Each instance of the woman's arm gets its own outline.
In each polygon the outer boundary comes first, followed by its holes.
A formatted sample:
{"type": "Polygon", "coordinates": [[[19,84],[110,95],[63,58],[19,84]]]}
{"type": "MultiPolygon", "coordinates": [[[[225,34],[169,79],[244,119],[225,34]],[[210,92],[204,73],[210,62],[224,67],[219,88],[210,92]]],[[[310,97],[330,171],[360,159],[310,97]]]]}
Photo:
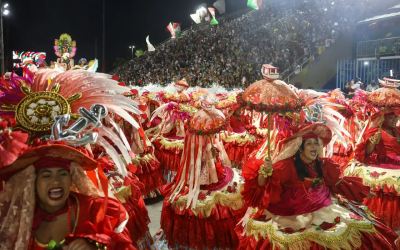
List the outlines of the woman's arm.
{"type": "Polygon", "coordinates": [[[375,147],[379,142],[381,138],[381,132],[379,130],[373,135],[375,136],[370,137],[368,143],[367,141],[366,152],[365,150],[366,155],[370,155],[374,152],[375,148],[375,147]]]}

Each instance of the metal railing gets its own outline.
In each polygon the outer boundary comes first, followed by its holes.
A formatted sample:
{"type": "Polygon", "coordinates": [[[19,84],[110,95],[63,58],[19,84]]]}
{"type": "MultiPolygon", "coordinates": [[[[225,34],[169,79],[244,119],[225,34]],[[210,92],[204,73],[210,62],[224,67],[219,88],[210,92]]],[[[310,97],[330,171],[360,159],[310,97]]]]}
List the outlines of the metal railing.
{"type": "Polygon", "coordinates": [[[379,55],[382,56],[389,56],[400,55],[400,37],[395,37],[393,38],[388,38],[377,40],[362,41],[357,43],[357,58],[368,57],[375,57],[379,55]]]}

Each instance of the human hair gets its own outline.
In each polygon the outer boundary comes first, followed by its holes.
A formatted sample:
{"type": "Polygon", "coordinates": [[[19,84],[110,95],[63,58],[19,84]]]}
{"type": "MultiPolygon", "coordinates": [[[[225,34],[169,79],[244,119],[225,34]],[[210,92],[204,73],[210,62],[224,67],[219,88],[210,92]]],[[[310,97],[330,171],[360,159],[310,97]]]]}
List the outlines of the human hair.
{"type": "MultiPolygon", "coordinates": [[[[311,177],[310,176],[303,161],[301,160],[300,155],[300,150],[296,152],[295,157],[294,163],[296,170],[296,172],[298,176],[301,181],[304,181],[304,178],[309,177],[311,177]]],[[[318,177],[321,178],[323,177],[323,173],[321,163],[318,159],[317,157],[315,161],[316,166],[316,170],[318,174],[318,177]]],[[[304,150],[304,145],[305,141],[304,139],[300,147],[301,150],[304,150]]]]}

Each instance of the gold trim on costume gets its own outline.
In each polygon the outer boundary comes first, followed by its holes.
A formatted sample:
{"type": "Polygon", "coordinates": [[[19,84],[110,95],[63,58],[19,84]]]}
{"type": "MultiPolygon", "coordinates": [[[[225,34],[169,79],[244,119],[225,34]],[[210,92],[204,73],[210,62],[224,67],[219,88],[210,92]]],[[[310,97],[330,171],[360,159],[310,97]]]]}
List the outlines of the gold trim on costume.
{"type": "Polygon", "coordinates": [[[145,156],[141,157],[137,157],[134,159],[132,159],[132,163],[136,165],[140,163],[141,162],[149,162],[154,159],[152,155],[150,154],[146,154],[145,156]]]}
{"type": "Polygon", "coordinates": [[[232,142],[236,142],[241,144],[245,144],[248,142],[254,143],[256,141],[254,136],[245,132],[245,133],[229,135],[227,137],[226,134],[223,132],[220,133],[221,138],[223,141],[228,143],[232,142]],[[244,135],[244,139],[243,137],[244,135]]]}
{"type": "Polygon", "coordinates": [[[161,136],[161,140],[160,142],[162,146],[166,149],[170,149],[170,148],[183,150],[184,144],[184,140],[175,140],[171,141],[166,138],[161,136]]]}
{"type": "MultiPolygon", "coordinates": [[[[197,216],[199,216],[200,212],[203,217],[209,217],[211,213],[213,208],[219,203],[220,205],[228,207],[233,210],[239,210],[244,206],[244,202],[242,198],[241,192],[243,189],[243,181],[240,180],[238,173],[234,171],[234,174],[232,179],[225,187],[220,190],[216,191],[212,191],[211,196],[204,201],[198,201],[195,208],[189,207],[193,213],[197,216]],[[230,193],[226,194],[228,187],[233,185],[234,182],[237,182],[237,191],[234,193],[230,193]]],[[[187,196],[181,196],[178,200],[171,203],[172,208],[175,209],[178,207],[182,211],[186,209],[187,201],[187,196]]],[[[200,190],[200,192],[208,192],[205,190],[200,190]]]]}
{"type": "Polygon", "coordinates": [[[70,112],[70,106],[66,99],[62,96],[57,93],[52,92],[48,91],[44,91],[40,92],[36,92],[29,95],[22,99],[18,104],[16,108],[16,114],[15,116],[18,123],[23,127],[30,131],[40,132],[47,131],[51,129],[54,122],[53,118],[51,117],[53,112],[53,107],[58,106],[59,108],[58,115],[69,114],[70,112]],[[27,114],[28,109],[35,112],[32,114],[27,114]],[[49,102],[54,102],[57,104],[53,105],[49,104],[49,102]],[[30,107],[31,104],[35,104],[37,107],[30,107]],[[38,121],[32,121],[35,116],[38,121]],[[48,121],[43,123],[45,117],[48,121]],[[41,103],[43,99],[46,103],[41,103]]]}
{"type": "Polygon", "coordinates": [[[369,186],[374,189],[378,186],[383,190],[385,183],[390,189],[393,185],[397,193],[400,194],[400,181],[398,180],[400,177],[397,172],[398,170],[378,168],[376,167],[371,167],[365,164],[358,161],[350,161],[347,168],[343,171],[345,176],[356,176],[362,178],[363,184],[369,186]],[[371,176],[366,174],[368,169],[371,172],[377,171],[381,173],[385,172],[385,176],[389,177],[384,177],[382,176],[378,177],[379,179],[374,180],[371,176]],[[352,163],[354,163],[355,167],[354,171],[350,175],[350,171],[352,163]]]}
{"type": "Polygon", "coordinates": [[[119,200],[121,203],[125,203],[127,198],[132,195],[132,192],[130,184],[129,186],[125,186],[121,188],[117,191],[116,192],[117,195],[119,200]]]}
{"type": "Polygon", "coordinates": [[[299,233],[299,235],[291,236],[285,239],[280,237],[275,234],[275,230],[273,224],[263,225],[257,225],[253,224],[253,219],[249,219],[247,226],[246,235],[251,235],[258,241],[259,237],[265,238],[268,237],[274,249],[278,246],[283,250],[293,249],[300,250],[306,250],[311,248],[313,242],[314,242],[328,249],[337,250],[345,249],[347,250],[356,249],[360,247],[362,243],[361,240],[362,236],[361,232],[370,233],[378,233],[371,223],[366,224],[348,223],[345,232],[338,236],[326,237],[311,232],[303,233],[299,233]]]}

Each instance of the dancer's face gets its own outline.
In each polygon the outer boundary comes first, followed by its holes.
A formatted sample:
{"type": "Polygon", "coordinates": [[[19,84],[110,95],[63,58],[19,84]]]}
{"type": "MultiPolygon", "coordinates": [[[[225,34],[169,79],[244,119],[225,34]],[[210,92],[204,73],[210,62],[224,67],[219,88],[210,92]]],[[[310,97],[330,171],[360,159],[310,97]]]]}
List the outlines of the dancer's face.
{"type": "Polygon", "coordinates": [[[396,115],[391,115],[393,116],[386,117],[384,121],[384,125],[389,128],[395,128],[399,119],[400,118],[396,115]]]}
{"type": "Polygon", "coordinates": [[[234,111],[234,115],[236,116],[240,116],[242,112],[242,110],[240,109],[238,109],[234,111]]]}
{"type": "Polygon", "coordinates": [[[308,139],[303,142],[304,144],[301,148],[300,150],[301,154],[300,154],[303,161],[307,162],[311,162],[317,159],[318,155],[318,152],[320,152],[320,146],[317,139],[311,138],[312,139],[308,139]]]}
{"type": "Polygon", "coordinates": [[[57,211],[62,208],[65,204],[68,197],[70,193],[71,182],[71,178],[69,170],[62,168],[56,167],[54,168],[42,169],[37,172],[36,183],[36,192],[39,199],[38,200],[40,207],[44,210],[51,213],[57,211]]]}

